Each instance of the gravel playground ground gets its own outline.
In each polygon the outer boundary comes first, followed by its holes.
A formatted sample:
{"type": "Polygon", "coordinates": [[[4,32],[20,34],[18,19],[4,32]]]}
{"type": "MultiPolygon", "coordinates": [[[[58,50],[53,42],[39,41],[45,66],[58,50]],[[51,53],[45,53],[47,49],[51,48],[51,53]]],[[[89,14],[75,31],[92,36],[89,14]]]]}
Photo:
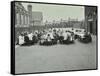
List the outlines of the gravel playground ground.
{"type": "Polygon", "coordinates": [[[96,37],[92,36],[94,37],[92,37],[93,39],[92,43],[85,44],[80,42],[76,40],[74,44],[67,45],[63,45],[59,44],[51,46],[42,46],[38,45],[26,46],[16,46],[15,51],[15,71],[16,75],[18,73],[27,73],[42,72],[59,71],[75,70],[88,69],[96,69],[96,37]]]}

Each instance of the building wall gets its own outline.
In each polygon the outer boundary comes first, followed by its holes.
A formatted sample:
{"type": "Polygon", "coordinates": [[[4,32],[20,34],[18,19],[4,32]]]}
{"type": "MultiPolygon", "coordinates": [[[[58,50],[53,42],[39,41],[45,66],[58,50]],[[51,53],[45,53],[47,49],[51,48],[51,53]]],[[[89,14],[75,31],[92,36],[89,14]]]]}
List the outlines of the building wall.
{"type": "Polygon", "coordinates": [[[29,23],[29,15],[27,11],[25,9],[20,2],[16,2],[15,5],[15,27],[28,27],[29,23]]]}
{"type": "Polygon", "coordinates": [[[33,26],[42,26],[43,22],[43,16],[42,12],[37,11],[39,12],[33,11],[32,14],[32,18],[33,26]]]}
{"type": "Polygon", "coordinates": [[[23,5],[19,2],[16,2],[15,5],[15,27],[26,27],[37,26],[41,26],[42,25],[43,17],[42,12],[40,12],[32,11],[32,5],[28,5],[27,8],[28,10],[25,9],[23,5]]]}
{"type": "Polygon", "coordinates": [[[85,26],[86,30],[92,34],[97,34],[97,7],[93,6],[85,6],[85,26]]]}
{"type": "Polygon", "coordinates": [[[33,25],[32,20],[32,5],[28,5],[27,7],[28,11],[27,10],[29,17],[29,26],[32,26],[33,25]]]}

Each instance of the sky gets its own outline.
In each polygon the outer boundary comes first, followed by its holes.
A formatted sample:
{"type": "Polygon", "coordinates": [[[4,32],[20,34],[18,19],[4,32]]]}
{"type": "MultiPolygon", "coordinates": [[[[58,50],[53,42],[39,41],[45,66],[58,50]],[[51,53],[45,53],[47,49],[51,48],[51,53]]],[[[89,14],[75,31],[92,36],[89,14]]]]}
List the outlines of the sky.
{"type": "Polygon", "coordinates": [[[84,6],[78,6],[64,5],[58,5],[48,4],[44,4],[30,3],[22,3],[22,4],[25,8],[27,11],[27,5],[32,5],[32,11],[38,11],[43,13],[43,22],[47,21],[46,20],[50,22],[54,21],[53,20],[57,21],[61,20],[61,18],[64,20],[68,20],[69,16],[71,19],[78,19],[80,22],[80,20],[84,20],[84,6]]]}

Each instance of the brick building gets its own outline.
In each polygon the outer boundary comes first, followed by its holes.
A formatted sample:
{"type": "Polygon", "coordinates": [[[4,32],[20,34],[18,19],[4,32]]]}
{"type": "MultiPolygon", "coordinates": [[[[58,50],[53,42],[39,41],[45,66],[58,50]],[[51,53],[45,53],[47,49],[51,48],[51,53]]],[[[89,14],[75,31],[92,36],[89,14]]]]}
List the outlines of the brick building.
{"type": "Polygon", "coordinates": [[[85,26],[86,30],[92,34],[97,34],[97,7],[95,6],[85,6],[85,26]]]}
{"type": "Polygon", "coordinates": [[[38,25],[39,27],[42,23],[43,19],[42,12],[32,11],[32,5],[27,5],[27,11],[25,7],[24,9],[24,7],[20,2],[16,2],[15,5],[15,27],[24,27],[37,26],[38,25]]]}

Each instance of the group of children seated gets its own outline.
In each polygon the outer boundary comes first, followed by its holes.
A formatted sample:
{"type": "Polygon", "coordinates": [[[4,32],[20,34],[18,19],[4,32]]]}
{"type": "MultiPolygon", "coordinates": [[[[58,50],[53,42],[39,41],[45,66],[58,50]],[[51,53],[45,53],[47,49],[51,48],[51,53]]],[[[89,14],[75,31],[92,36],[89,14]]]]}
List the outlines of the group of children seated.
{"type": "MultiPolygon", "coordinates": [[[[64,30],[58,29],[60,30],[52,29],[54,30],[50,29],[45,29],[47,30],[40,31],[36,30],[33,32],[29,32],[25,31],[20,33],[17,38],[16,44],[18,45],[22,45],[20,46],[25,45],[32,45],[36,44],[43,45],[47,45],[48,47],[48,45],[63,44],[70,44],[74,43],[75,38],[76,40],[76,34],[75,36],[74,32],[68,30],[64,30]]],[[[84,35],[83,33],[81,37],[81,35],[77,35],[77,39],[82,42],[86,42],[87,43],[92,41],[92,38],[90,34],[85,33],[84,35]]]]}
{"type": "Polygon", "coordinates": [[[19,34],[19,36],[17,38],[16,44],[21,45],[32,45],[36,44],[43,45],[52,45],[60,43],[61,44],[67,44],[75,42],[74,41],[74,33],[70,31],[66,30],[67,31],[59,30],[58,31],[54,29],[55,30],[45,30],[38,32],[40,31],[35,30],[34,32],[30,32],[29,34],[29,32],[25,32],[25,31],[19,34]]]}

